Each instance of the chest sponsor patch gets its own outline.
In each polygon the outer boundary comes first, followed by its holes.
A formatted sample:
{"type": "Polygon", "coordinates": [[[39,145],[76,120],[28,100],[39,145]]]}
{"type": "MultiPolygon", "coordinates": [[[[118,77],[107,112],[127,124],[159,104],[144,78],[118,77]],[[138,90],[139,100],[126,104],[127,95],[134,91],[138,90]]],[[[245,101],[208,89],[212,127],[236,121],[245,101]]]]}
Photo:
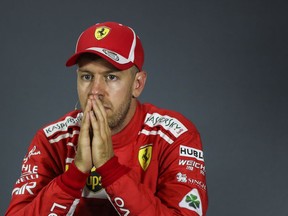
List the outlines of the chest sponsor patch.
{"type": "Polygon", "coordinates": [[[176,138],[188,130],[178,119],[170,117],[171,116],[165,115],[161,115],[157,113],[148,114],[150,113],[148,113],[145,118],[145,124],[149,126],[150,127],[161,126],[166,130],[172,133],[176,138]]]}

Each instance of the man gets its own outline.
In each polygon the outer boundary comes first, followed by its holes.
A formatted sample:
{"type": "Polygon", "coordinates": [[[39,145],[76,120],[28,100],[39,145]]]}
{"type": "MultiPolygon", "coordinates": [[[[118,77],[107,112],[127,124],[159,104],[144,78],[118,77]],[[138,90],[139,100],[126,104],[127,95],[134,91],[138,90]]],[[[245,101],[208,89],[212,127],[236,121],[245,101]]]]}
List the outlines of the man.
{"type": "Polygon", "coordinates": [[[193,124],[177,112],[162,109],[150,104],[142,104],[137,100],[144,88],[146,79],[146,74],[142,69],[144,61],[144,52],[139,38],[131,28],[114,22],[107,22],[94,25],[83,32],[78,38],[75,54],[67,61],[66,66],[77,65],[77,87],[81,110],[74,110],[60,119],[38,131],[33,140],[23,161],[22,168],[22,174],[16,183],[12,193],[12,199],[8,209],[6,215],[120,215],[205,215],[207,208],[207,196],[204,161],[200,136],[193,124]]]}

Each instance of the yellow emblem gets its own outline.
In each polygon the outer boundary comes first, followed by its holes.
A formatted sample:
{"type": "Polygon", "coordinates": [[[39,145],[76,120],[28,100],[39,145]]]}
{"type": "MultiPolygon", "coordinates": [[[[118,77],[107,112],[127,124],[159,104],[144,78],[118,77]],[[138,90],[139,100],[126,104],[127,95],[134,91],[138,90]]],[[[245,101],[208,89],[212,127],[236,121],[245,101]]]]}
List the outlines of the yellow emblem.
{"type": "Polygon", "coordinates": [[[102,178],[96,171],[96,169],[94,165],[91,170],[90,175],[87,179],[86,181],[86,185],[89,190],[94,192],[98,192],[98,191],[102,190],[102,181],[101,183],[102,178]]]}
{"type": "Polygon", "coordinates": [[[95,38],[98,40],[100,40],[104,38],[109,34],[110,30],[111,29],[105,26],[103,26],[101,27],[96,28],[95,33],[95,38]]]}
{"type": "Polygon", "coordinates": [[[151,161],[152,153],[152,145],[148,145],[141,147],[138,153],[138,158],[140,165],[145,172],[148,167],[151,161]]]}

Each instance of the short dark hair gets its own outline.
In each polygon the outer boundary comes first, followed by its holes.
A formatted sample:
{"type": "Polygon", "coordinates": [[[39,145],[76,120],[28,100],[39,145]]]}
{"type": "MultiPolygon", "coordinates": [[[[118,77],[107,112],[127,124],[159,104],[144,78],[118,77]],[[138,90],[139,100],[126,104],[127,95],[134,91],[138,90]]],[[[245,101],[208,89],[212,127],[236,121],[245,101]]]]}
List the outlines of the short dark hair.
{"type": "Polygon", "coordinates": [[[77,62],[78,64],[80,60],[83,59],[88,59],[92,61],[94,61],[102,57],[99,57],[101,56],[91,53],[84,53],[80,55],[77,60],[77,62]]]}

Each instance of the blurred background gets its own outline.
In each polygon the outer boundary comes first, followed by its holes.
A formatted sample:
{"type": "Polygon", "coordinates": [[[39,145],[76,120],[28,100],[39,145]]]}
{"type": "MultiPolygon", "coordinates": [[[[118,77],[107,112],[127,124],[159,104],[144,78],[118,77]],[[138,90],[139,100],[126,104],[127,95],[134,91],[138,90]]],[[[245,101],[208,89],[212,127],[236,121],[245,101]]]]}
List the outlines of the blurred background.
{"type": "Polygon", "coordinates": [[[245,215],[274,216],[287,216],[288,191],[286,187],[288,180],[288,125],[288,77],[287,73],[288,41],[288,5],[287,1],[273,0],[249,0],[222,0],[138,1],[94,1],[90,0],[80,1],[67,0],[59,1],[22,1],[10,0],[0,2],[0,45],[1,79],[0,92],[2,100],[0,134],[1,143],[0,159],[1,176],[0,195],[0,215],[4,215],[9,202],[13,185],[20,175],[21,163],[29,144],[37,130],[73,109],[77,100],[75,68],[65,68],[65,62],[74,50],[78,35],[86,28],[98,22],[107,21],[116,21],[133,27],[142,40],[146,55],[144,68],[148,74],[148,83],[141,98],[141,102],[149,102],[161,107],[179,111],[192,121],[201,133],[206,163],[209,198],[208,216],[241,216],[245,215]]]}

